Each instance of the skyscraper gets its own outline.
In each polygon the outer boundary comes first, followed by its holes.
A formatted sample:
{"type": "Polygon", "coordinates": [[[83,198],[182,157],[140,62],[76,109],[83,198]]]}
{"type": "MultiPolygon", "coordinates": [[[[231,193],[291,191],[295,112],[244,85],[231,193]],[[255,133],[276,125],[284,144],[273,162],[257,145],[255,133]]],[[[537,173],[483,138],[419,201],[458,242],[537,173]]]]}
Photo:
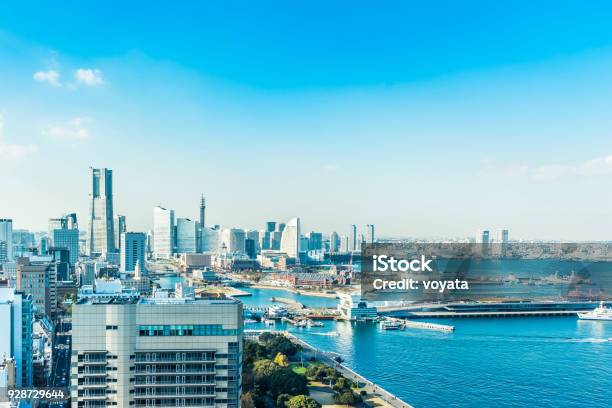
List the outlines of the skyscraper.
{"type": "Polygon", "coordinates": [[[367,224],[366,229],[367,227],[367,234],[365,238],[366,243],[374,243],[375,241],[375,229],[373,224],[367,224]]]}
{"type": "Polygon", "coordinates": [[[349,238],[349,246],[348,250],[351,252],[359,250],[359,246],[357,232],[357,226],[354,224],[352,224],[350,229],[349,238]]]}
{"type": "Polygon", "coordinates": [[[300,247],[301,230],[300,221],[298,217],[293,218],[286,223],[282,232],[280,243],[280,251],[286,253],[290,257],[297,259],[299,257],[300,247]]]}
{"type": "Polygon", "coordinates": [[[199,219],[200,228],[205,228],[205,216],[206,204],[204,195],[202,194],[200,202],[200,206],[199,219]]]}
{"type": "Polygon", "coordinates": [[[146,234],[141,232],[124,232],[121,239],[122,245],[120,251],[120,270],[123,272],[130,272],[135,271],[137,262],[139,262],[141,270],[145,268],[145,258],[146,234]]]}
{"type": "Polygon", "coordinates": [[[240,404],[242,360],[243,320],[242,302],[231,299],[184,298],[132,299],[118,302],[98,301],[94,298],[82,299],[73,305],[72,318],[71,391],[73,408],[105,406],[130,407],[207,406],[221,408],[238,408],[240,404]]]}
{"type": "Polygon", "coordinates": [[[32,348],[32,341],[33,317],[31,296],[9,287],[2,287],[0,290],[0,334],[0,358],[5,357],[9,357],[15,359],[16,377],[16,386],[20,387],[33,386],[32,348]]]}
{"type": "Polygon", "coordinates": [[[226,228],[221,230],[220,237],[220,246],[225,248],[226,252],[231,253],[245,253],[245,246],[246,234],[243,229],[235,228],[226,228]]]}
{"type": "Polygon", "coordinates": [[[5,261],[13,261],[13,233],[12,219],[0,219],[0,241],[5,243],[5,251],[4,259],[0,259],[0,262],[5,261]]]}
{"type": "Polygon", "coordinates": [[[55,314],[57,306],[57,268],[52,256],[47,257],[41,257],[19,258],[17,266],[17,289],[31,295],[33,310],[34,314],[38,316],[44,315],[53,318],[55,314]]]}
{"type": "Polygon", "coordinates": [[[112,182],[112,170],[104,168],[98,169],[94,168],[90,168],[90,173],[89,216],[88,245],[89,256],[104,255],[115,250],[114,237],[113,201],[112,182]]]}
{"type": "Polygon", "coordinates": [[[164,208],[160,206],[156,206],[154,209],[154,225],[153,238],[154,256],[159,259],[167,259],[171,258],[174,251],[175,236],[174,215],[174,210],[164,208]]]}
{"type": "Polygon", "coordinates": [[[319,250],[322,248],[323,242],[322,237],[322,233],[314,231],[310,233],[308,240],[308,249],[311,250],[319,250]]]}
{"type": "Polygon", "coordinates": [[[482,252],[482,256],[488,256],[489,254],[490,237],[490,233],[489,230],[483,230],[481,234],[482,252]]]}
{"type": "Polygon", "coordinates": [[[53,247],[66,248],[69,252],[69,262],[71,266],[74,266],[78,260],[79,252],[79,229],[69,229],[55,229],[53,232],[53,247]]]}
{"type": "Polygon", "coordinates": [[[340,237],[338,233],[333,231],[330,235],[330,251],[331,253],[335,253],[339,251],[340,249],[340,237]]]}
{"type": "Polygon", "coordinates": [[[509,230],[507,229],[502,229],[501,232],[501,256],[503,257],[507,256],[509,237],[509,230]]]}
{"type": "Polygon", "coordinates": [[[197,249],[198,223],[194,220],[186,218],[177,218],[176,223],[176,253],[195,253],[197,249]]]}
{"type": "Polygon", "coordinates": [[[122,234],[126,232],[126,220],[124,215],[118,215],[114,217],[114,241],[116,250],[120,250],[122,242],[122,234]]]}

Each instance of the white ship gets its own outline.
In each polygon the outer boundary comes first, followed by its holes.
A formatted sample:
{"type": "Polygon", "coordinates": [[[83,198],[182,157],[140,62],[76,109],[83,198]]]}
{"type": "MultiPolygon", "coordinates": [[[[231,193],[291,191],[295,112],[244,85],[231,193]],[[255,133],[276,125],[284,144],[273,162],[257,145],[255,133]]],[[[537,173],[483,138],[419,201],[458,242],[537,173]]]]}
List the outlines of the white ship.
{"type": "Polygon", "coordinates": [[[578,318],[586,320],[603,320],[612,321],[612,309],[608,308],[604,306],[602,301],[597,308],[591,311],[585,312],[578,312],[578,318]]]}

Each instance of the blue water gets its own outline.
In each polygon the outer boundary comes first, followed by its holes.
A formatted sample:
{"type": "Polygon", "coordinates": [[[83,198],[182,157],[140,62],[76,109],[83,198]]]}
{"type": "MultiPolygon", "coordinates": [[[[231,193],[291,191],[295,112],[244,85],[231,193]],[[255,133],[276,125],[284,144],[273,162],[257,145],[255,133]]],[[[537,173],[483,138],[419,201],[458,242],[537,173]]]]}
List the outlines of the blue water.
{"type": "MultiPolygon", "coordinates": [[[[612,322],[581,321],[573,317],[536,317],[532,318],[482,319],[441,319],[428,321],[455,325],[456,331],[450,334],[410,329],[403,331],[384,331],[373,323],[325,322],[325,327],[306,329],[291,328],[277,323],[277,328],[289,330],[317,348],[339,353],[351,368],[416,407],[593,407],[597,408],[610,407],[612,399],[612,340],[612,322]],[[323,335],[336,330],[340,336],[323,335]]],[[[247,304],[264,306],[271,296],[270,291],[249,289],[255,296],[241,299],[247,304]]],[[[334,300],[308,297],[273,291],[278,296],[287,297],[298,296],[296,300],[311,305],[334,300]]],[[[262,326],[248,324],[253,328],[262,326]]]]}
{"type": "Polygon", "coordinates": [[[279,289],[277,289],[239,288],[242,290],[252,293],[252,296],[242,297],[238,297],[246,306],[261,307],[269,306],[274,303],[271,299],[275,297],[279,297],[293,300],[301,303],[310,308],[336,308],[338,301],[337,299],[324,297],[308,296],[279,289]]]}

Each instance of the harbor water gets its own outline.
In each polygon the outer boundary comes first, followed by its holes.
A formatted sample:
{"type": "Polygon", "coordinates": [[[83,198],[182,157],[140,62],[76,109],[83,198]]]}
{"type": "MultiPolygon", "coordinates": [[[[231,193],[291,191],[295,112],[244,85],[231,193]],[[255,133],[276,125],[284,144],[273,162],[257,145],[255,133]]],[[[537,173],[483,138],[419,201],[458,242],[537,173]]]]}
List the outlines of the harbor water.
{"type": "MultiPolygon", "coordinates": [[[[309,328],[297,328],[277,322],[275,328],[289,331],[319,349],[340,354],[349,367],[415,407],[589,407],[600,408],[609,407],[612,399],[612,340],[612,322],[581,321],[574,317],[523,317],[517,318],[451,319],[427,319],[435,323],[455,325],[455,333],[444,333],[425,330],[384,331],[376,323],[324,321],[324,327],[309,328]]],[[[248,306],[264,306],[270,304],[270,297],[279,296],[293,299],[312,307],[335,304],[335,300],[264,289],[247,289],[253,296],[240,298],[248,306]]],[[[248,328],[265,328],[260,324],[248,324],[248,328]]]]}

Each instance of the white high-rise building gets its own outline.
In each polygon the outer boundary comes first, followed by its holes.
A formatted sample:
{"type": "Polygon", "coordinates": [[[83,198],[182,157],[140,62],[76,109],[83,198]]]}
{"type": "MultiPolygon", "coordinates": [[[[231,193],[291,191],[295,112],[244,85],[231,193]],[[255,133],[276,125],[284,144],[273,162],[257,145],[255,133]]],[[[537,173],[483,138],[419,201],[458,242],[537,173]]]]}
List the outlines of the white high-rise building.
{"type": "Polygon", "coordinates": [[[242,361],[243,317],[242,303],[234,299],[169,298],[139,299],[135,297],[112,302],[91,297],[83,298],[73,305],[72,320],[71,391],[73,408],[88,406],[149,407],[158,406],[236,408],[240,406],[242,361]]]}
{"type": "Polygon", "coordinates": [[[89,227],[87,241],[88,239],[88,250],[90,255],[105,255],[115,250],[114,239],[115,241],[114,231],[113,204],[112,170],[104,168],[98,169],[94,168],[90,168],[91,174],[89,200],[89,227]]]}
{"type": "Polygon", "coordinates": [[[0,262],[9,261],[13,261],[13,230],[12,219],[0,219],[0,242],[4,243],[3,247],[5,248],[3,257],[4,259],[0,258],[0,262]]]}
{"type": "Polygon", "coordinates": [[[301,230],[300,221],[298,217],[296,217],[288,221],[285,226],[282,233],[280,243],[280,251],[286,253],[290,257],[295,258],[299,257],[300,246],[301,230]]]}
{"type": "Polygon", "coordinates": [[[174,244],[175,240],[174,231],[174,211],[159,206],[154,207],[154,224],[153,237],[154,257],[160,259],[167,259],[171,258],[174,251],[174,244]]]}
{"type": "Polygon", "coordinates": [[[16,386],[20,387],[33,386],[32,349],[33,312],[31,296],[9,287],[1,287],[0,292],[0,359],[7,358],[13,358],[15,362],[15,378],[16,386]]]}

